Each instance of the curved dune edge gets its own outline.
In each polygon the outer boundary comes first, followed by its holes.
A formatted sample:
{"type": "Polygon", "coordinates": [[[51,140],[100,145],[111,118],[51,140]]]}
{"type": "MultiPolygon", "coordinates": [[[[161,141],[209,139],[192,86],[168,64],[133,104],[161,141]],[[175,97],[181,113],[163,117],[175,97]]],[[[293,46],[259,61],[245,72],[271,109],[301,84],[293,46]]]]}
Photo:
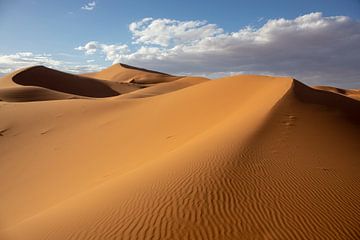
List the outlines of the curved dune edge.
{"type": "Polygon", "coordinates": [[[118,97],[94,101],[82,100],[27,103],[32,107],[7,105],[0,108],[5,118],[0,118],[0,151],[4,152],[0,178],[3,187],[0,207],[3,239],[245,239],[298,239],[315,238],[358,239],[360,232],[358,224],[360,217],[359,174],[360,170],[358,137],[360,132],[358,113],[360,109],[358,102],[341,95],[312,89],[293,79],[256,76],[236,76],[202,83],[159,95],[165,89],[145,89],[118,97]],[[36,137],[37,142],[28,142],[36,137]],[[18,150],[19,145],[27,147],[18,150]],[[152,98],[141,98],[148,95],[152,98]]]}
{"type": "Polygon", "coordinates": [[[130,66],[123,64],[116,64],[97,73],[77,75],[71,74],[40,66],[36,66],[18,70],[0,79],[0,100],[8,102],[21,102],[40,101],[57,100],[95,98],[104,98],[122,95],[146,88],[154,88],[130,97],[140,96],[141,97],[153,96],[157,94],[163,94],[196,84],[197,84],[209,79],[204,78],[171,76],[167,74],[140,68],[130,66]],[[158,86],[164,84],[166,86],[158,86]]]}
{"type": "Polygon", "coordinates": [[[40,87],[26,86],[28,87],[15,86],[17,87],[12,87],[1,89],[0,87],[0,101],[11,102],[21,102],[44,101],[55,100],[76,99],[85,99],[86,97],[79,96],[65,93],[59,92],[44,88],[40,87]]]}
{"type": "Polygon", "coordinates": [[[12,77],[12,81],[16,84],[24,86],[36,86],[41,87],[60,92],[88,97],[107,97],[119,95],[118,93],[105,84],[100,81],[95,79],[77,76],[41,66],[35,66],[18,73],[12,77]]]}
{"type": "Polygon", "coordinates": [[[153,84],[173,81],[182,78],[178,76],[174,76],[164,73],[136,67],[131,66],[124,64],[115,64],[101,71],[87,74],[84,74],[84,76],[88,76],[93,78],[112,81],[119,82],[133,83],[142,84],[153,84]]]}
{"type": "Polygon", "coordinates": [[[316,86],[313,88],[320,90],[328,91],[331,92],[343,95],[348,97],[353,98],[357,100],[360,100],[360,90],[356,89],[345,89],[328,86],[316,86]]]}

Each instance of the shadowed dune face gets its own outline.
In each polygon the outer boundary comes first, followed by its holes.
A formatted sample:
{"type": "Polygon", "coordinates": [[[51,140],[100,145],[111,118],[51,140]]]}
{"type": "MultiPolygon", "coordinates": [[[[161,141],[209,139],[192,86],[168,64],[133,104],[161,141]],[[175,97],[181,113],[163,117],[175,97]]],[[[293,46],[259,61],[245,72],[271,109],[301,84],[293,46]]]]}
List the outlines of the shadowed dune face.
{"type": "Polygon", "coordinates": [[[340,94],[353,98],[357,100],[360,100],[360,90],[352,89],[345,89],[328,86],[317,86],[313,88],[317,89],[332,92],[340,94]]]}
{"type": "Polygon", "coordinates": [[[25,87],[19,87],[12,87],[4,89],[0,89],[0,99],[1,101],[12,102],[20,102],[43,101],[52,100],[73,99],[82,98],[82,97],[65,93],[53,91],[49,89],[38,87],[29,86],[25,87]]]}
{"type": "Polygon", "coordinates": [[[123,68],[124,68],[140,71],[150,73],[159,74],[165,76],[172,76],[169,74],[165,73],[152,70],[141,68],[136,67],[121,63],[117,64],[122,67],[123,68]]]}
{"type": "Polygon", "coordinates": [[[40,66],[31,67],[23,70],[19,70],[0,79],[0,100],[10,102],[44,101],[51,100],[71,99],[98,98],[112,97],[126,94],[146,88],[152,88],[139,94],[132,95],[132,97],[147,97],[166,93],[203,82],[209,79],[196,77],[178,77],[163,73],[134,67],[122,64],[116,64],[98,73],[94,73],[78,75],[70,74],[40,66]],[[165,84],[164,87],[159,85],[165,84]]]}
{"type": "MultiPolygon", "coordinates": [[[[300,82],[295,80],[294,83],[294,93],[298,99],[307,103],[319,104],[331,108],[336,109],[346,114],[350,118],[354,120],[355,122],[360,123],[360,102],[352,98],[347,97],[343,95],[336,94],[332,91],[311,88],[305,85],[300,82]]],[[[347,91],[342,91],[345,92],[347,91]]]]}
{"type": "MultiPolygon", "coordinates": [[[[360,132],[359,105],[356,100],[328,91],[313,89],[293,79],[248,75],[230,77],[209,81],[205,78],[187,77],[176,79],[166,77],[159,83],[131,83],[132,78],[147,77],[148,72],[116,66],[109,70],[114,77],[111,89],[125,85],[127,93],[111,98],[100,98],[95,101],[84,99],[72,99],[65,101],[25,102],[21,104],[0,102],[0,239],[14,240],[147,239],[360,239],[360,203],[360,143],[358,139],[360,132]],[[139,90],[138,85],[147,85],[139,90]],[[121,71],[120,75],[112,74],[121,71]]],[[[46,88],[32,87],[40,93],[46,88]]]]}
{"type": "Polygon", "coordinates": [[[15,75],[12,79],[17,84],[25,86],[37,86],[61,92],[83,96],[90,97],[107,97],[119,95],[119,94],[108,86],[95,79],[87,78],[74,75],[47,68],[42,66],[36,66],[28,69],[15,75]]]}

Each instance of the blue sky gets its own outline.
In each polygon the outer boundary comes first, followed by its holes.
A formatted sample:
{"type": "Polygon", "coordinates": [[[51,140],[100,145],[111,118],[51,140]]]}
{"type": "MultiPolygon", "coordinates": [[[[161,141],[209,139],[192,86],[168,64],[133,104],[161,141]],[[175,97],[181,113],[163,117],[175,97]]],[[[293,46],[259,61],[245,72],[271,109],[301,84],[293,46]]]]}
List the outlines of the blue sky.
{"type": "MultiPolygon", "coordinates": [[[[300,74],[293,70],[288,72],[278,66],[273,67],[243,68],[231,62],[228,69],[226,66],[211,70],[215,63],[207,63],[204,56],[200,61],[197,56],[189,57],[188,62],[199,63],[199,71],[192,69],[187,69],[185,63],[183,68],[177,68],[169,67],[161,63],[161,59],[167,60],[163,55],[175,54],[168,50],[178,46],[192,46],[205,38],[221,38],[221,34],[231,35],[249,27],[254,31],[263,27],[270,20],[278,20],[282,18],[290,21],[312,13],[322,13],[316,17],[312,17],[309,21],[321,21],[338,26],[331,28],[323,28],[318,31],[338,31],[338,28],[346,29],[345,34],[349,32],[356,37],[360,15],[360,0],[317,0],[287,1],[283,0],[275,1],[254,0],[248,1],[169,1],[157,0],[147,1],[143,0],[133,1],[127,0],[113,1],[109,0],[83,1],[65,0],[61,1],[39,0],[0,0],[0,59],[4,72],[9,71],[22,65],[15,62],[14,66],[5,62],[11,57],[27,57],[26,62],[31,63],[31,57],[36,64],[42,59],[50,59],[49,65],[76,72],[77,68],[71,69],[70,65],[85,66],[80,70],[91,70],[107,66],[119,60],[134,64],[141,64],[145,66],[174,73],[192,73],[202,75],[218,75],[230,73],[243,73],[252,72],[256,73],[293,74],[310,79],[315,83],[329,77],[320,73],[313,73],[313,77],[300,74]],[[159,31],[151,25],[158,24],[172,27],[164,32],[156,32],[163,35],[170,34],[174,39],[160,40],[151,35],[150,31],[159,31]],[[178,28],[191,24],[190,30],[199,38],[189,37],[188,33],[183,32],[179,36],[178,28]],[[346,16],[348,23],[341,23],[325,18],[335,16],[346,16]],[[138,23],[138,35],[128,28],[130,23],[138,23]],[[145,61],[144,54],[153,54],[157,61],[145,61]],[[93,46],[97,51],[88,51],[86,44],[93,41],[97,43],[93,46]],[[143,47],[145,48],[140,60],[138,55],[130,55],[143,47]],[[139,23],[143,18],[153,18],[147,22],[139,23]],[[116,47],[126,45],[126,52],[116,47]],[[172,21],[160,21],[165,18],[172,21]],[[27,53],[22,56],[16,53],[27,53]],[[149,29],[145,33],[144,28],[149,29]]],[[[350,83],[354,83],[356,77],[360,77],[355,69],[359,66],[354,66],[354,71],[347,77],[350,83]]],[[[265,50],[257,54],[272,54],[265,50]]],[[[337,81],[342,76],[337,76],[330,81],[337,81]]],[[[230,57],[235,57],[224,54],[223,58],[230,57]]],[[[201,55],[209,55],[202,50],[201,55]]],[[[353,61],[357,56],[350,56],[353,61]]],[[[341,41],[335,43],[341,46],[341,41]]],[[[245,52],[241,47],[239,51],[245,52]]],[[[315,35],[314,39],[321,36],[315,35]]],[[[295,63],[301,68],[301,64],[295,63]]]]}

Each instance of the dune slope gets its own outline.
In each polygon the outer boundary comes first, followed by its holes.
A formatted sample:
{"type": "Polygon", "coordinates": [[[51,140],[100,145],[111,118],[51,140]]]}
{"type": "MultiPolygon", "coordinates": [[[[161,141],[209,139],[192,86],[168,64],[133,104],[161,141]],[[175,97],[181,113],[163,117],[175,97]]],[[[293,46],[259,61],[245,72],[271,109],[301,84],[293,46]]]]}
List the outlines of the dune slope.
{"type": "Polygon", "coordinates": [[[328,86],[316,86],[315,89],[317,89],[332,92],[346,96],[353,98],[357,100],[360,100],[360,90],[356,89],[345,89],[328,86]]]}
{"type": "Polygon", "coordinates": [[[104,97],[115,96],[119,94],[98,80],[90,78],[82,77],[66,73],[40,66],[35,67],[29,68],[19,73],[12,77],[13,82],[19,85],[28,86],[36,86],[45,88],[61,92],[73,94],[90,97],[104,97]]]}
{"type": "Polygon", "coordinates": [[[255,239],[358,239],[360,235],[360,209],[359,163],[360,147],[359,102],[338,94],[313,89],[289,78],[284,78],[244,75],[209,81],[205,79],[177,79],[181,84],[173,87],[173,81],[116,97],[99,99],[95,101],[84,99],[42,102],[31,102],[24,104],[0,103],[0,151],[2,155],[0,165],[0,236],[5,239],[255,239]]]}
{"type": "Polygon", "coordinates": [[[19,86],[15,86],[17,87],[10,87],[2,89],[0,87],[0,101],[11,102],[24,102],[37,101],[58,100],[69,99],[86,98],[81,96],[70,94],[54,91],[46,88],[29,86],[25,87],[19,86]]]}
{"type": "Polygon", "coordinates": [[[75,75],[59,71],[42,66],[36,66],[18,70],[5,76],[0,79],[0,101],[13,102],[21,102],[40,101],[70,99],[84,99],[112,97],[151,87],[151,90],[142,91],[138,94],[133,95],[133,97],[146,97],[166,93],[200,83],[209,79],[198,77],[182,77],[172,76],[167,74],[134,67],[122,64],[116,64],[97,73],[75,75]]]}
{"type": "Polygon", "coordinates": [[[99,72],[92,73],[84,75],[91,77],[104,80],[109,80],[117,82],[124,82],[142,84],[152,84],[171,81],[181,78],[182,77],[174,76],[168,74],[150,70],[131,66],[124,64],[114,64],[114,65],[99,72]]]}

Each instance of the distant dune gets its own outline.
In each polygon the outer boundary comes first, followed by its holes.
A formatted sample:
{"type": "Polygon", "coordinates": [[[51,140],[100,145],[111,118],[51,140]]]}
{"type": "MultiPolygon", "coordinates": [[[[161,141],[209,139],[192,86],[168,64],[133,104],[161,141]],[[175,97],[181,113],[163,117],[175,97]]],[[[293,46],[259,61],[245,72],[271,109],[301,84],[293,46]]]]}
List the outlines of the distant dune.
{"type": "Polygon", "coordinates": [[[328,86],[317,86],[313,88],[317,89],[336,93],[347,96],[353,98],[357,100],[360,100],[360,90],[356,89],[345,89],[328,86]]]}
{"type": "Polygon", "coordinates": [[[40,66],[19,70],[0,79],[0,238],[7,240],[128,239],[360,239],[360,99],[359,91],[323,86],[313,88],[291,78],[249,75],[242,75],[211,80],[200,77],[176,76],[121,64],[116,64],[100,72],[78,75],[70,74],[40,66]]]}

